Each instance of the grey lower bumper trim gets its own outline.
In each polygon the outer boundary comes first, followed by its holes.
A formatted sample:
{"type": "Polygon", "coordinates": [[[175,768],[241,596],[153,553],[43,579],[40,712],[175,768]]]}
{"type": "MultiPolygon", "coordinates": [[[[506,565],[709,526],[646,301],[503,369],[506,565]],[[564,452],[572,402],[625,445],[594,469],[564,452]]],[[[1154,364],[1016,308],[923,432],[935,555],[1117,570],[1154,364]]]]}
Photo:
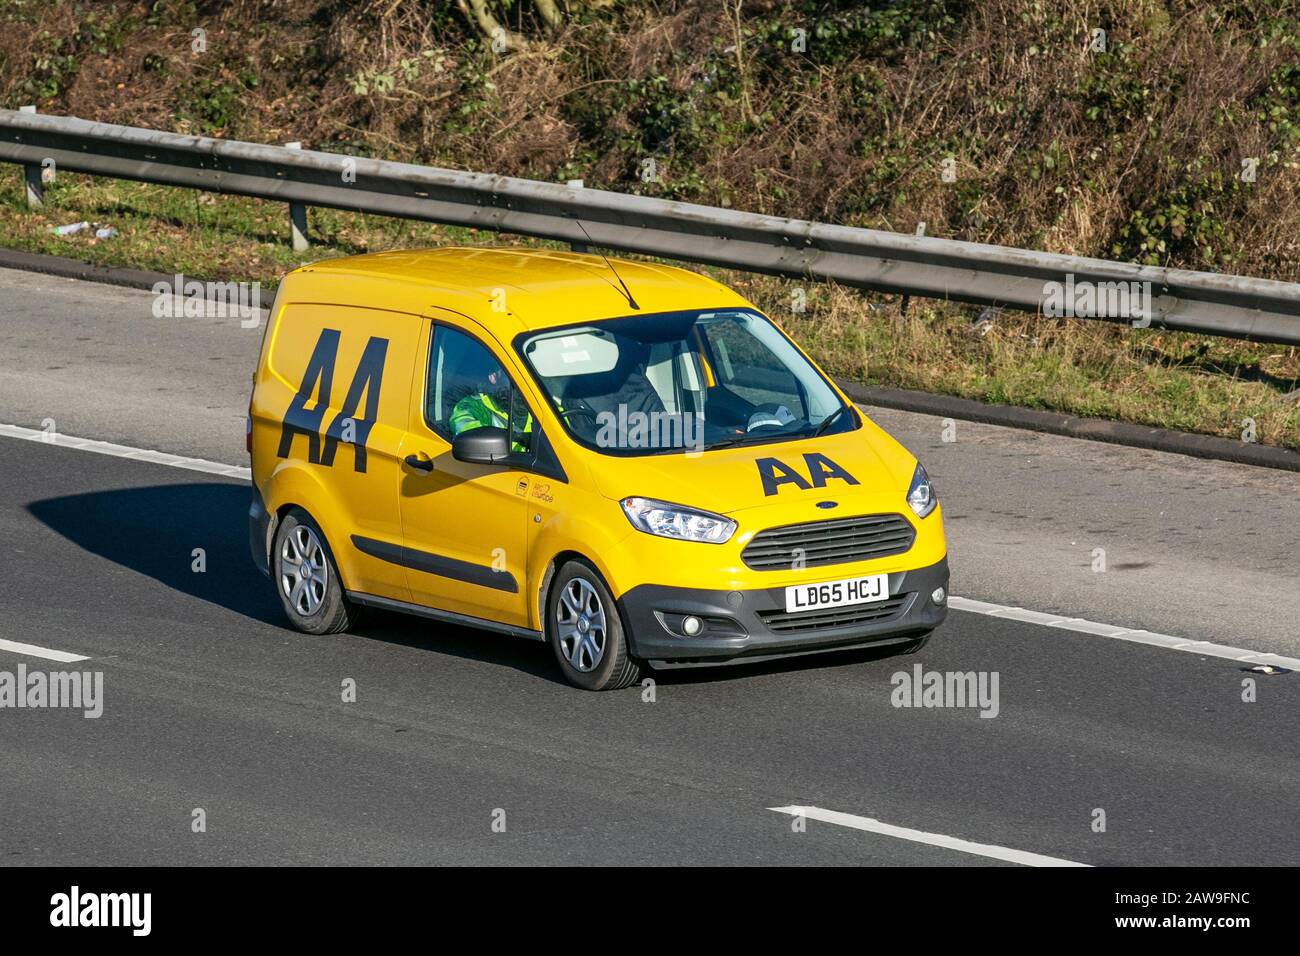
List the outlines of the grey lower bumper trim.
{"type": "Polygon", "coordinates": [[[946,558],[932,565],[890,574],[889,591],[897,609],[880,618],[791,629],[785,615],[784,587],[733,591],[642,585],[631,589],[620,598],[634,656],[654,662],[711,664],[739,660],[750,660],[872,645],[906,644],[938,627],[946,619],[947,604],[934,604],[931,595],[937,588],[948,588],[949,572],[946,558]],[[669,629],[668,622],[684,615],[698,616],[704,623],[704,633],[690,638],[669,629]]]}

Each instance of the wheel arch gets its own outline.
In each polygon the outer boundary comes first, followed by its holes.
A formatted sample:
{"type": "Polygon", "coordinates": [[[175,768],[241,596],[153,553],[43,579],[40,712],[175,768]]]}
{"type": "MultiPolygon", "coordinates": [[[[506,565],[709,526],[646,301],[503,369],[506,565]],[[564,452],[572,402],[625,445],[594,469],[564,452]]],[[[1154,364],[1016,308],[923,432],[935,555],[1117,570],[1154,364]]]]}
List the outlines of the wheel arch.
{"type": "Polygon", "coordinates": [[[628,621],[623,612],[621,597],[614,584],[609,570],[605,563],[589,553],[572,547],[568,547],[556,552],[545,565],[539,577],[531,612],[536,614],[535,629],[547,637],[546,624],[546,610],[556,574],[565,563],[571,560],[581,560],[595,569],[613,599],[625,631],[628,629],[628,621]]]}
{"type": "Polygon", "coordinates": [[[573,549],[568,549],[557,552],[550,558],[540,576],[531,612],[536,614],[535,629],[547,637],[546,624],[546,611],[554,579],[559,568],[569,560],[578,559],[590,561],[586,555],[573,549]]]}
{"type": "Polygon", "coordinates": [[[319,477],[302,467],[287,465],[276,470],[267,483],[265,505],[269,520],[267,539],[267,552],[268,566],[273,568],[275,538],[284,517],[290,510],[297,508],[307,513],[318,526],[325,538],[325,544],[333,559],[345,590],[349,589],[356,576],[351,559],[351,548],[343,547],[348,541],[344,526],[348,521],[348,514],[337,497],[319,477]]]}

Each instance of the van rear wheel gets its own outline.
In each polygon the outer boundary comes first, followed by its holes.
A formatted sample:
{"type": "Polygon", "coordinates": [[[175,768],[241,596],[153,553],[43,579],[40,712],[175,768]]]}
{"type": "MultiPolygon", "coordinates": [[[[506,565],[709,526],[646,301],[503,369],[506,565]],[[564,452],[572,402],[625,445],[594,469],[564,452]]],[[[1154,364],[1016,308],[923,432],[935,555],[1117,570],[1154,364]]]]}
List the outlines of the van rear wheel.
{"type": "Polygon", "coordinates": [[[347,599],[333,558],[323,533],[313,519],[302,509],[294,508],[285,515],[276,532],[272,556],[273,579],[284,610],[293,626],[303,632],[321,635],[345,631],[357,620],[358,610],[347,599]]]}
{"type": "Polygon", "coordinates": [[[555,577],[547,601],[546,632],[560,667],[569,682],[581,688],[596,691],[624,688],[636,682],[640,675],[640,664],[631,655],[617,605],[598,572],[585,560],[572,560],[563,565],[555,577]]]}

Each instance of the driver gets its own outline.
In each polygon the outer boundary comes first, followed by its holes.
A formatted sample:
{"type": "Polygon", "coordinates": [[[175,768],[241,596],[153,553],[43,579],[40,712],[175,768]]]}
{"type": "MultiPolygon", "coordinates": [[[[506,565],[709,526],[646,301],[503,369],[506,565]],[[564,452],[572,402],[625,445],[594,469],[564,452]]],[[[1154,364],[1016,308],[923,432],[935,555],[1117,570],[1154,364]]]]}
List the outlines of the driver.
{"type": "MultiPolygon", "coordinates": [[[[464,432],[483,427],[509,428],[510,391],[511,385],[504,371],[499,366],[487,374],[487,389],[468,394],[454,404],[449,420],[449,426],[454,438],[464,432]]],[[[532,415],[526,413],[520,438],[531,434],[532,424],[532,415]]],[[[527,439],[512,442],[512,450],[518,452],[527,451],[527,439]]]]}
{"type": "Polygon", "coordinates": [[[496,396],[485,390],[468,394],[459,400],[453,408],[449,421],[449,425],[454,437],[463,432],[477,428],[490,426],[504,428],[508,427],[508,397],[503,396],[505,377],[503,371],[497,368],[487,374],[487,384],[496,396]]]}

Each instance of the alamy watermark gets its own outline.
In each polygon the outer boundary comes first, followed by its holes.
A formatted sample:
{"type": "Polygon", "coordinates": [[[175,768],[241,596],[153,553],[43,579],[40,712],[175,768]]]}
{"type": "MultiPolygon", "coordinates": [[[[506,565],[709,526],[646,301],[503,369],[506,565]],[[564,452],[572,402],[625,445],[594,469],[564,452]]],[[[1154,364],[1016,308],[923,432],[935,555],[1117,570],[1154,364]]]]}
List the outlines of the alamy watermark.
{"type": "Polygon", "coordinates": [[[679,448],[702,451],[704,443],[704,417],[695,413],[649,412],[628,409],[626,405],[620,404],[615,411],[602,411],[595,416],[597,431],[595,440],[598,447],[617,449],[670,449],[679,448]]]}
{"type": "Polygon", "coordinates": [[[152,290],[155,297],[151,313],[157,318],[239,318],[241,328],[256,328],[260,322],[261,300],[260,282],[217,282],[189,279],[178,273],[169,281],[161,280],[153,285],[152,290]]]}
{"type": "Polygon", "coordinates": [[[1076,280],[1072,273],[1066,275],[1064,283],[1052,281],[1043,285],[1043,315],[1055,318],[1100,318],[1123,319],[1135,327],[1149,327],[1153,316],[1153,302],[1150,282],[1094,282],[1087,280],[1076,280]]]}
{"type": "Polygon", "coordinates": [[[95,719],[103,714],[103,672],[57,671],[28,671],[26,664],[19,664],[16,672],[0,670],[0,709],[52,709],[59,708],[82,709],[84,718],[95,719]]]}
{"type": "Polygon", "coordinates": [[[897,708],[978,708],[980,718],[995,718],[1000,711],[998,672],[953,672],[923,671],[922,665],[917,663],[911,672],[902,671],[894,673],[891,678],[891,704],[897,708]]]}
{"type": "Polygon", "coordinates": [[[68,893],[56,893],[51,898],[50,925],[57,928],[93,927],[130,928],[134,936],[141,937],[150,935],[152,894],[147,892],[115,893],[100,893],[82,892],[79,886],[73,885],[68,893]]]}

